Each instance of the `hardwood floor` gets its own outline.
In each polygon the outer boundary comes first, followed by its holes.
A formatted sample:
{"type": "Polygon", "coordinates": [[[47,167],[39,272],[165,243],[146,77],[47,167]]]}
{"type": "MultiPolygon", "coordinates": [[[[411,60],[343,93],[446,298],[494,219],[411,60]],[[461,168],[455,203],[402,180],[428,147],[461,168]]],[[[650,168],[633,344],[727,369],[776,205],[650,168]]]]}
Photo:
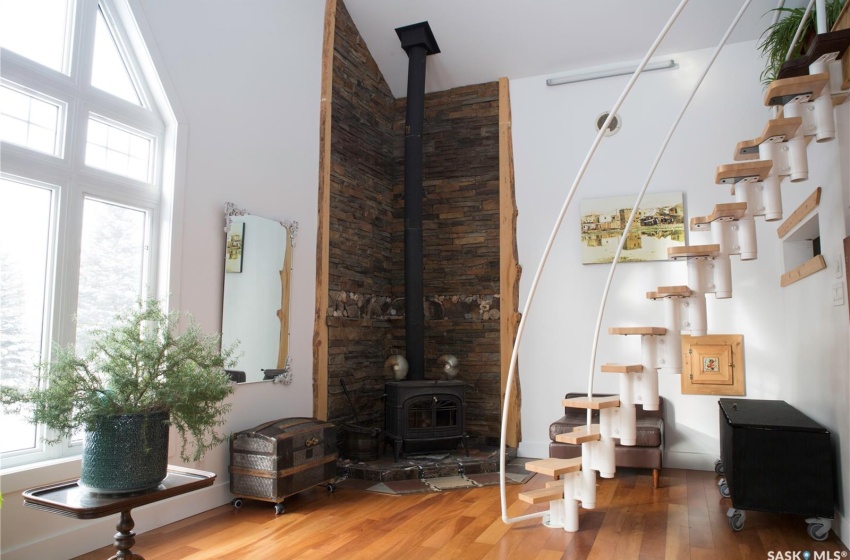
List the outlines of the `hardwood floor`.
{"type": "MultiPolygon", "coordinates": [[[[344,559],[349,560],[397,559],[410,560],[471,559],[551,560],[564,559],[718,559],[731,560],[768,559],[768,551],[828,551],[828,560],[835,551],[848,551],[832,533],[826,542],[817,542],[808,537],[805,523],[801,517],[748,511],[744,529],[736,534],[727,525],[726,514],[730,501],[719,496],[714,472],[663,469],[660,488],[653,491],[651,470],[618,469],[616,479],[599,479],[597,509],[580,511],[580,530],[575,533],[546,528],[536,519],[509,526],[501,521],[498,487],[396,496],[341,489],[330,495],[320,486],[286,500],[286,514],[275,516],[270,503],[247,500],[239,511],[227,505],[138,536],[133,551],[150,560],[253,559],[344,559]]],[[[528,484],[508,486],[509,514],[513,516],[548,508],[544,505],[531,506],[516,500],[519,490],[544,486],[545,478],[537,474],[528,484]]],[[[114,553],[110,546],[78,557],[74,560],[103,560],[114,553]]]]}

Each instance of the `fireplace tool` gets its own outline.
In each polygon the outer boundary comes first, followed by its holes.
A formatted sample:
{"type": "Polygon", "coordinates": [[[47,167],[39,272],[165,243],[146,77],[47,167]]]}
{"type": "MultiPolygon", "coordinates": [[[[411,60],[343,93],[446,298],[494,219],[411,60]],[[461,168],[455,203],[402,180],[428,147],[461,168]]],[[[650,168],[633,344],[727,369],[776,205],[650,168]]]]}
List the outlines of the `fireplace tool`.
{"type": "Polygon", "coordinates": [[[345,382],[341,377],[340,384],[352,410],[354,419],[354,423],[345,423],[343,427],[346,433],[346,454],[350,459],[360,461],[370,461],[378,459],[381,454],[382,447],[381,429],[361,426],[354,406],[345,382]]]}

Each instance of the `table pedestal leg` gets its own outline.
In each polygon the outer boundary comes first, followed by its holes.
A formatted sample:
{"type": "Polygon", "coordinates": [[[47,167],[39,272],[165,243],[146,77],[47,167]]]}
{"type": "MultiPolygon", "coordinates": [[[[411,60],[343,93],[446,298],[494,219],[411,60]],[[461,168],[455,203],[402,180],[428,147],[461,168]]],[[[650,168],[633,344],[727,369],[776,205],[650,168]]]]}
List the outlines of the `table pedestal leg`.
{"type": "Polygon", "coordinates": [[[134,553],[130,549],[135,543],[135,534],[132,530],[135,524],[131,516],[130,510],[121,511],[119,523],[116,525],[117,532],[114,537],[114,546],[118,552],[108,560],[144,560],[143,557],[134,553]]]}

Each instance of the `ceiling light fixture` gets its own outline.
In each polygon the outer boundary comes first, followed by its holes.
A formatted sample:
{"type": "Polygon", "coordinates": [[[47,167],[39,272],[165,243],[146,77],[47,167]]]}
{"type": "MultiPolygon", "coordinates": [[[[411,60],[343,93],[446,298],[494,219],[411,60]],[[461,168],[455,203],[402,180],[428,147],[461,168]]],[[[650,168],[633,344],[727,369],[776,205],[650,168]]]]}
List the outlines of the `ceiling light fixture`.
{"type": "MultiPolygon", "coordinates": [[[[640,64],[620,64],[581,69],[566,73],[546,80],[547,86],[553,86],[571,83],[622,75],[633,74],[637,69],[640,64]]],[[[675,67],[675,61],[672,59],[664,59],[666,60],[650,61],[644,68],[644,72],[675,67]]]]}

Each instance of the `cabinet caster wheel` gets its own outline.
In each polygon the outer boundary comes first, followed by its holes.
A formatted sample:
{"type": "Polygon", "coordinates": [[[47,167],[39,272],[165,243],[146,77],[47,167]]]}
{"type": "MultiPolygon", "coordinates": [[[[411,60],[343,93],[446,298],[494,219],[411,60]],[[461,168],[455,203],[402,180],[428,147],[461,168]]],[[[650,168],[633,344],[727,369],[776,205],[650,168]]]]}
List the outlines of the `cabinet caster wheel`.
{"type": "Polygon", "coordinates": [[[727,519],[730,527],[733,531],[738,532],[743,529],[746,516],[744,511],[738,510],[731,507],[727,512],[727,519]]]}
{"type": "Polygon", "coordinates": [[[326,488],[328,493],[333,493],[335,490],[335,485],[331,483],[329,483],[326,488]]]}
{"type": "Polygon", "coordinates": [[[284,506],[282,503],[278,503],[274,505],[275,515],[279,515],[284,513],[284,506]]]}
{"type": "Polygon", "coordinates": [[[719,492],[722,497],[726,498],[730,497],[730,492],[726,478],[720,478],[717,483],[719,492]]]}
{"type": "Polygon", "coordinates": [[[714,467],[715,473],[720,476],[726,475],[725,474],[725,468],[723,464],[721,459],[717,459],[715,462],[714,467]]]}
{"type": "Polygon", "coordinates": [[[828,538],[829,534],[829,528],[820,523],[811,523],[807,525],[807,531],[809,536],[816,541],[824,541],[828,538]]]}
{"type": "Polygon", "coordinates": [[[231,501],[231,505],[236,509],[240,509],[243,505],[243,500],[240,498],[236,498],[231,501]]]}

